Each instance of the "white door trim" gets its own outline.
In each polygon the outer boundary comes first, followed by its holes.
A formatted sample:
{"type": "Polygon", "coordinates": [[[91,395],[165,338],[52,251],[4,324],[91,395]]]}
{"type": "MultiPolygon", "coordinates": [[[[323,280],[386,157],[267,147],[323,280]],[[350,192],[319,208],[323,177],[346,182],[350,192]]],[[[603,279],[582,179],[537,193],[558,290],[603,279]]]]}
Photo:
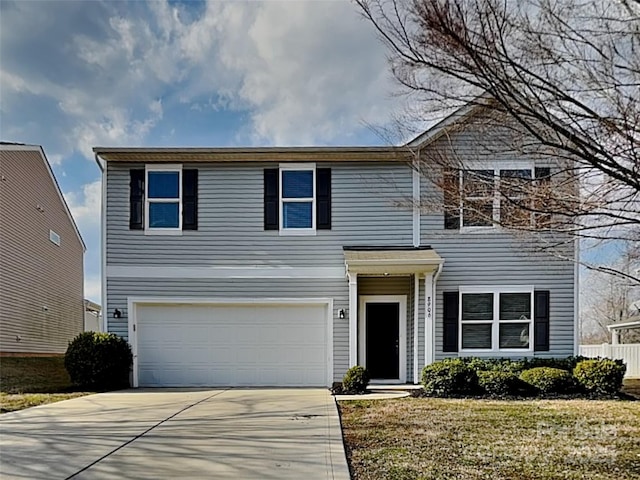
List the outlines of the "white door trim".
{"type": "Polygon", "coordinates": [[[359,364],[366,368],[366,324],[365,320],[367,303],[399,303],[399,379],[395,380],[384,379],[384,383],[406,383],[406,366],[407,360],[406,343],[406,323],[407,295],[363,295],[359,297],[358,322],[359,337],[358,340],[359,345],[358,352],[359,364]]]}
{"type": "Polygon", "coordinates": [[[132,387],[137,388],[139,384],[138,373],[137,316],[137,307],[141,305],[175,304],[186,305],[210,305],[214,306],[227,305],[249,305],[253,304],[282,305],[321,305],[326,307],[327,313],[327,333],[325,337],[327,357],[327,386],[331,386],[333,382],[333,298],[204,298],[181,297],[127,297],[128,313],[128,338],[133,352],[133,364],[132,387]]]}

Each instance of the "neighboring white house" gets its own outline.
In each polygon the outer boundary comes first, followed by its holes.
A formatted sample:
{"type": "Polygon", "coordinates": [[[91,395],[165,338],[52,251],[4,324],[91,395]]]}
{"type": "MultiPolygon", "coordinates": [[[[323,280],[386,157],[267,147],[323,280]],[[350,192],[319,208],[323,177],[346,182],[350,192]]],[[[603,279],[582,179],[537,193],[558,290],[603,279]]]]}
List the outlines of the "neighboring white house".
{"type": "Polygon", "coordinates": [[[97,332],[101,330],[101,306],[89,300],[85,299],[84,302],[85,311],[84,316],[84,331],[93,331],[97,332]]]}

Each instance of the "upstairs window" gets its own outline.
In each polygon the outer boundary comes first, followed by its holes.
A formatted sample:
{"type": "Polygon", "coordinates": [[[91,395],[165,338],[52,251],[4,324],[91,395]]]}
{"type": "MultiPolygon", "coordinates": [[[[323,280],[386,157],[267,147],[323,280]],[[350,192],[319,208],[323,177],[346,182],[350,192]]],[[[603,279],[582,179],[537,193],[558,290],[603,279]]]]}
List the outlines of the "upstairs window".
{"type": "Polygon", "coordinates": [[[149,234],[163,234],[174,235],[179,234],[183,230],[198,230],[198,169],[183,169],[181,165],[156,165],[150,164],[144,169],[130,169],[129,226],[130,230],[143,230],[149,234]]]}
{"type": "Polygon", "coordinates": [[[330,168],[316,168],[315,164],[282,164],[277,168],[264,168],[264,230],[278,230],[281,235],[315,235],[317,230],[331,230],[332,215],[331,198],[331,182],[332,174],[330,168]]]}
{"type": "Polygon", "coordinates": [[[496,167],[453,171],[445,173],[444,191],[445,228],[450,229],[503,226],[514,227],[532,225],[534,220],[527,198],[530,194],[530,190],[532,186],[533,168],[518,168],[504,169],[496,167]]]}
{"type": "Polygon", "coordinates": [[[181,203],[181,168],[174,166],[168,166],[161,168],[147,168],[146,173],[146,213],[145,217],[147,221],[145,226],[147,230],[161,229],[164,230],[181,230],[182,226],[181,203]]]}

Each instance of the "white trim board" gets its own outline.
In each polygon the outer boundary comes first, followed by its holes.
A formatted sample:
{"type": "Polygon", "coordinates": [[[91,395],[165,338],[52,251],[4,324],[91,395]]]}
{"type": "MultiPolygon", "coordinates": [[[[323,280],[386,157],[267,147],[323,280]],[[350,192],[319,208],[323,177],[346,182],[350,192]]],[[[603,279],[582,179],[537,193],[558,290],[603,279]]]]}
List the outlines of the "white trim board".
{"type": "Polygon", "coordinates": [[[254,298],[250,299],[234,298],[201,298],[179,297],[127,297],[127,309],[128,341],[131,346],[133,355],[133,378],[132,387],[137,388],[139,384],[138,374],[137,321],[137,306],[142,305],[176,304],[180,305],[210,305],[214,306],[229,305],[268,305],[272,306],[283,305],[318,305],[325,306],[327,311],[327,331],[325,340],[327,357],[327,386],[332,386],[333,380],[333,298],[254,298]]]}
{"type": "Polygon", "coordinates": [[[160,278],[191,279],[208,278],[212,279],[243,278],[328,278],[344,280],[345,276],[345,270],[343,266],[339,267],[285,267],[263,266],[222,266],[200,267],[178,267],[131,265],[124,266],[118,265],[106,265],[106,277],[113,278],[160,278]]]}

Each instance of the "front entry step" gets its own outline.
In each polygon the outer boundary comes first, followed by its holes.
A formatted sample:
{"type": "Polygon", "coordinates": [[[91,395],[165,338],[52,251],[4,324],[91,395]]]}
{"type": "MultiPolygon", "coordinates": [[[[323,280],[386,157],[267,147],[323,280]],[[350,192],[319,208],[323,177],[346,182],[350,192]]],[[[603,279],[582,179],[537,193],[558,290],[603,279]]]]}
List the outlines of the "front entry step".
{"type": "Polygon", "coordinates": [[[403,391],[408,392],[414,392],[423,388],[421,385],[407,384],[371,384],[367,386],[367,390],[373,393],[392,392],[399,392],[403,391]]]}

